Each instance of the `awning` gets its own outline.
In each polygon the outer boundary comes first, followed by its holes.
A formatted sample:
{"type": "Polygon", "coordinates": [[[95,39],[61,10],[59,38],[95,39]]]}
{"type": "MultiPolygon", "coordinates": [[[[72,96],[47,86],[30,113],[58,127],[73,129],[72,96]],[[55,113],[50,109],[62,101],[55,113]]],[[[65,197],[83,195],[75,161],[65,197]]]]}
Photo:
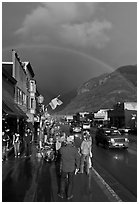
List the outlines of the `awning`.
{"type": "Polygon", "coordinates": [[[6,90],[2,90],[2,111],[9,115],[9,116],[14,117],[26,118],[27,116],[14,102],[13,98],[12,97],[6,90]]]}

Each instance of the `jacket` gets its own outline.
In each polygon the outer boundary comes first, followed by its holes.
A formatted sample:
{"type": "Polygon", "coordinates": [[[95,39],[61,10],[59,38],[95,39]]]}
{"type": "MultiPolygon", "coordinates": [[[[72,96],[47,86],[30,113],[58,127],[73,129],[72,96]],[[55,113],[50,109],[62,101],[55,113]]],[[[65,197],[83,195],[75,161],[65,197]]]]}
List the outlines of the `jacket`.
{"type": "Polygon", "coordinates": [[[32,138],[32,133],[30,132],[26,132],[24,136],[24,138],[25,142],[30,143],[32,138]]]}
{"type": "Polygon", "coordinates": [[[81,145],[81,153],[85,155],[88,155],[90,153],[91,149],[91,141],[89,140],[84,140],[81,145]]]}
{"type": "Polygon", "coordinates": [[[60,152],[61,155],[62,169],[63,172],[74,172],[74,171],[76,168],[79,169],[80,157],[78,153],[77,148],[72,145],[73,144],[69,144],[63,147],[61,147],[60,152]]]}

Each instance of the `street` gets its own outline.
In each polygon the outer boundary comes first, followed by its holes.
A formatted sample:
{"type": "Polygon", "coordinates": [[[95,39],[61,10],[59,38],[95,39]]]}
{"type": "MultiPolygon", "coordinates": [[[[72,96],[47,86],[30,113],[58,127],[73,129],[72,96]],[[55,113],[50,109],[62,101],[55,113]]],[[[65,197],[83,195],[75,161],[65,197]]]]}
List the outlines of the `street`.
{"type": "Polygon", "coordinates": [[[137,202],[137,75],[137,2],[120,2],[115,2],[2,2],[2,101],[2,159],[2,202],[137,202]]]}
{"type": "MultiPolygon", "coordinates": [[[[68,201],[65,199],[60,199],[57,195],[58,190],[59,186],[59,178],[57,175],[56,167],[55,163],[50,164],[46,162],[41,158],[36,158],[32,156],[31,158],[20,158],[16,159],[12,158],[11,160],[7,161],[3,164],[3,177],[2,194],[3,202],[27,202],[31,201],[36,202],[51,202],[49,201],[55,202],[68,201]]],[[[85,174],[77,174],[74,178],[74,193],[73,191],[74,196],[72,200],[74,202],[86,202],[95,200],[96,201],[109,201],[109,199],[106,195],[101,193],[102,195],[98,196],[102,191],[92,177],[91,172],[89,177],[85,174]],[[93,193],[97,190],[97,194],[93,193]]]]}
{"type": "MultiPolygon", "coordinates": [[[[116,149],[110,150],[112,149],[107,150],[100,146],[98,148],[94,142],[93,147],[93,166],[94,170],[90,168],[90,173],[89,177],[85,174],[78,174],[74,176],[74,196],[71,202],[87,202],[91,201],[95,202],[106,202],[115,201],[115,199],[107,187],[107,183],[114,192],[117,197],[116,201],[120,200],[125,201],[136,201],[137,193],[137,156],[136,143],[132,142],[134,143],[130,143],[128,150],[116,149]],[[102,179],[95,175],[95,171],[99,174],[102,179]],[[106,183],[104,185],[103,178],[106,183]]],[[[14,158],[12,154],[10,156],[8,161],[3,162],[2,181],[2,197],[3,201],[8,202],[26,202],[30,201],[37,202],[67,202],[66,198],[61,199],[57,196],[58,190],[59,192],[60,178],[58,172],[59,164],[55,162],[49,163],[44,160],[40,157],[37,157],[36,154],[37,150],[35,145],[32,146],[32,156],[30,157],[24,158],[22,153],[20,158],[14,158]]],[[[60,128],[68,132],[68,126],[64,126],[60,128]]],[[[94,137],[93,132],[91,137],[94,137]]]]}

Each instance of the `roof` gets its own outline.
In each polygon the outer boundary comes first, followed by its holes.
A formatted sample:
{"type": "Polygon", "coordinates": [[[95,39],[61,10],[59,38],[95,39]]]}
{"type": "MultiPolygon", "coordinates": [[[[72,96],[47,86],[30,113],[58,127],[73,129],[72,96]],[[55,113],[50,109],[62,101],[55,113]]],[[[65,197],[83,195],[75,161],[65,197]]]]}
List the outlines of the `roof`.
{"type": "Polygon", "coordinates": [[[30,62],[23,62],[26,66],[30,73],[33,78],[35,75],[34,73],[30,62]]]}
{"type": "Polygon", "coordinates": [[[13,67],[13,63],[11,62],[2,62],[2,72],[5,71],[8,73],[6,74],[10,74],[8,75],[12,77],[13,67]]]}
{"type": "Polygon", "coordinates": [[[125,102],[124,105],[124,109],[130,110],[134,110],[137,111],[137,102],[125,102]]]}
{"type": "Polygon", "coordinates": [[[11,95],[4,89],[2,91],[2,108],[3,112],[7,113],[8,115],[14,117],[18,117],[23,118],[24,116],[24,118],[28,116],[16,105],[18,104],[15,104],[13,99],[11,95]]]}
{"type": "Polygon", "coordinates": [[[7,80],[11,82],[11,83],[15,85],[17,83],[16,79],[12,77],[12,73],[10,69],[7,68],[9,67],[7,67],[2,64],[2,77],[5,77],[6,79],[7,80]],[[10,74],[10,72],[11,72],[11,73],[10,74]]]}

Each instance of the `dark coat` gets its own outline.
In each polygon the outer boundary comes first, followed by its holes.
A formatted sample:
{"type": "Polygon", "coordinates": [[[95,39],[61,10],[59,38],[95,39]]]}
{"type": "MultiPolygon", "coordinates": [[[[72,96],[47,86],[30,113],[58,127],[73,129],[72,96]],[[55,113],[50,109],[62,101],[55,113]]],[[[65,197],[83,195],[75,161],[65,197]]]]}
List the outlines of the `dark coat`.
{"type": "Polygon", "coordinates": [[[30,132],[26,132],[24,136],[24,138],[25,142],[30,143],[32,139],[32,133],[30,132]]]}
{"type": "Polygon", "coordinates": [[[77,148],[72,145],[73,144],[69,144],[67,145],[63,147],[62,146],[60,150],[62,165],[62,171],[65,172],[74,172],[74,171],[76,168],[79,169],[80,157],[78,153],[77,148]]]}

